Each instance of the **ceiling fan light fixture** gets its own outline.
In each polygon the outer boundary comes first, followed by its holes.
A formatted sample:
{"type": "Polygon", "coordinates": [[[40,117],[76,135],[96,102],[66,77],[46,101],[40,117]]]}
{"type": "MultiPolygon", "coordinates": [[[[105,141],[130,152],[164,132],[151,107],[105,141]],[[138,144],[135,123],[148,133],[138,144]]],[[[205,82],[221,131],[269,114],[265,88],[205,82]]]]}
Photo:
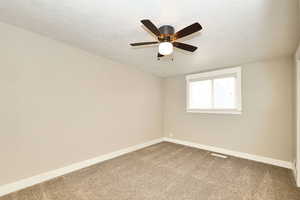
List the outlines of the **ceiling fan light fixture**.
{"type": "Polygon", "coordinates": [[[173,44],[169,42],[161,42],[159,45],[159,53],[163,55],[168,55],[172,54],[173,50],[173,44]]]}
{"type": "Polygon", "coordinates": [[[202,26],[197,22],[180,30],[176,32],[175,31],[174,27],[170,25],[163,25],[158,28],[148,19],[144,19],[140,21],[148,30],[150,32],[156,36],[157,40],[157,41],[150,42],[146,42],[132,43],[129,45],[134,46],[141,46],[153,44],[159,44],[158,50],[159,52],[157,55],[158,60],[162,57],[166,55],[169,55],[173,53],[173,49],[174,47],[190,52],[194,52],[198,48],[195,46],[184,43],[178,42],[175,40],[185,37],[201,30],[202,30],[202,26]]]}

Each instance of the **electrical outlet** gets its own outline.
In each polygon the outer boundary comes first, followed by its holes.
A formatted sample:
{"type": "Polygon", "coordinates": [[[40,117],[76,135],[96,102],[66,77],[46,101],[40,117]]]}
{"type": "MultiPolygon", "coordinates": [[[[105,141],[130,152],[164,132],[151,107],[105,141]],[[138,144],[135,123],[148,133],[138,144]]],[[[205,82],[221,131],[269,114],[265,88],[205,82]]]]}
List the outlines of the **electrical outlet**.
{"type": "Polygon", "coordinates": [[[173,133],[171,131],[169,134],[169,137],[173,137],[173,133]]]}

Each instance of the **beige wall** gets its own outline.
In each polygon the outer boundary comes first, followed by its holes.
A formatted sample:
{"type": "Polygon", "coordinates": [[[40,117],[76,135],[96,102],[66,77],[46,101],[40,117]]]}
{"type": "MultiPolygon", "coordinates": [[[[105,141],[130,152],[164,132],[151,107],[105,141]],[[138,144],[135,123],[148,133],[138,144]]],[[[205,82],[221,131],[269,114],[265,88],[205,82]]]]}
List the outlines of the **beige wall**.
{"type": "Polygon", "coordinates": [[[299,95],[298,91],[299,87],[298,86],[299,82],[298,80],[299,72],[297,64],[298,64],[296,57],[295,56],[294,63],[293,72],[294,76],[293,91],[294,95],[293,102],[294,107],[293,111],[294,117],[294,126],[293,133],[294,131],[293,138],[294,143],[293,154],[293,160],[296,161],[297,161],[297,139],[298,121],[298,95],[299,95]]]}
{"type": "Polygon", "coordinates": [[[55,169],[133,145],[138,144],[160,137],[162,133],[162,90],[161,79],[137,70],[136,68],[122,65],[87,53],[52,40],[11,26],[0,23],[0,97],[1,101],[0,108],[0,185],[12,182],[44,172],[55,169]]]}
{"type": "Polygon", "coordinates": [[[243,65],[242,79],[243,115],[207,114],[193,114],[185,112],[185,80],[183,76],[168,78],[164,81],[165,92],[164,113],[164,132],[167,137],[170,133],[174,133],[174,138],[227,149],[288,161],[292,161],[293,155],[293,106],[293,61],[292,58],[276,59],[269,61],[243,65]]]}
{"type": "MultiPolygon", "coordinates": [[[[295,115],[294,138],[294,145],[295,143],[294,152],[294,159],[296,162],[296,176],[297,176],[296,180],[299,187],[300,187],[300,175],[297,171],[299,172],[300,170],[300,137],[299,124],[300,126],[299,117],[300,112],[299,105],[299,100],[300,102],[299,95],[300,95],[299,88],[300,90],[299,83],[300,85],[299,80],[300,74],[299,76],[300,70],[299,72],[300,66],[300,45],[298,45],[298,47],[294,56],[294,62],[295,70],[294,68],[295,74],[294,73],[295,80],[295,84],[294,82],[295,87],[294,88],[295,94],[294,98],[295,100],[294,104],[295,108],[294,117],[295,115]]],[[[299,23],[300,21],[300,0],[299,1],[299,23]]]]}
{"type": "Polygon", "coordinates": [[[300,102],[300,60],[295,59],[295,102],[294,101],[295,109],[295,132],[294,137],[295,143],[294,141],[295,146],[294,151],[294,158],[296,161],[296,171],[295,171],[297,178],[296,178],[298,186],[300,187],[300,144],[300,129],[299,131],[300,125],[300,106],[299,108],[300,102]]]}

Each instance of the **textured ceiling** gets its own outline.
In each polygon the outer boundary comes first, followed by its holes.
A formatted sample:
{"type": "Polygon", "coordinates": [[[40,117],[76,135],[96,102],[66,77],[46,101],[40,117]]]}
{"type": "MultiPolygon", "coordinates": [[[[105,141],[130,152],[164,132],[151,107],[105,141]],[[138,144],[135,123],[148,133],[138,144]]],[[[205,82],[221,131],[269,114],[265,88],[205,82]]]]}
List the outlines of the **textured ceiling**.
{"type": "Polygon", "coordinates": [[[0,21],[15,25],[56,39],[125,64],[133,65],[160,76],[170,76],[221,67],[237,65],[253,61],[294,54],[297,47],[299,36],[298,24],[299,20],[298,0],[183,0],[179,1],[171,0],[61,0],[1,0],[0,5],[0,21]],[[153,37],[143,29],[139,21],[145,18],[151,19],[158,26],[165,24],[172,25],[178,30],[197,21],[204,27],[202,32],[181,40],[199,47],[195,53],[191,54],[176,50],[173,56],[175,60],[165,59],[156,61],[157,47],[134,48],[127,45],[131,42],[153,41],[153,37]]]}

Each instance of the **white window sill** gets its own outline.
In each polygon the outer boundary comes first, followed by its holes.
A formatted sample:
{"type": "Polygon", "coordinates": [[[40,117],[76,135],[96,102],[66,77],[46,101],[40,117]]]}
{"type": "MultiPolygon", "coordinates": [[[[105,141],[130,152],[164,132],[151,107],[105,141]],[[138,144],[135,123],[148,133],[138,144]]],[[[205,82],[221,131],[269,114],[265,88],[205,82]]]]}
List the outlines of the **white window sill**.
{"type": "Polygon", "coordinates": [[[197,113],[212,114],[228,114],[241,115],[242,113],[242,111],[234,110],[199,110],[191,109],[187,109],[186,112],[189,113],[197,113]]]}

